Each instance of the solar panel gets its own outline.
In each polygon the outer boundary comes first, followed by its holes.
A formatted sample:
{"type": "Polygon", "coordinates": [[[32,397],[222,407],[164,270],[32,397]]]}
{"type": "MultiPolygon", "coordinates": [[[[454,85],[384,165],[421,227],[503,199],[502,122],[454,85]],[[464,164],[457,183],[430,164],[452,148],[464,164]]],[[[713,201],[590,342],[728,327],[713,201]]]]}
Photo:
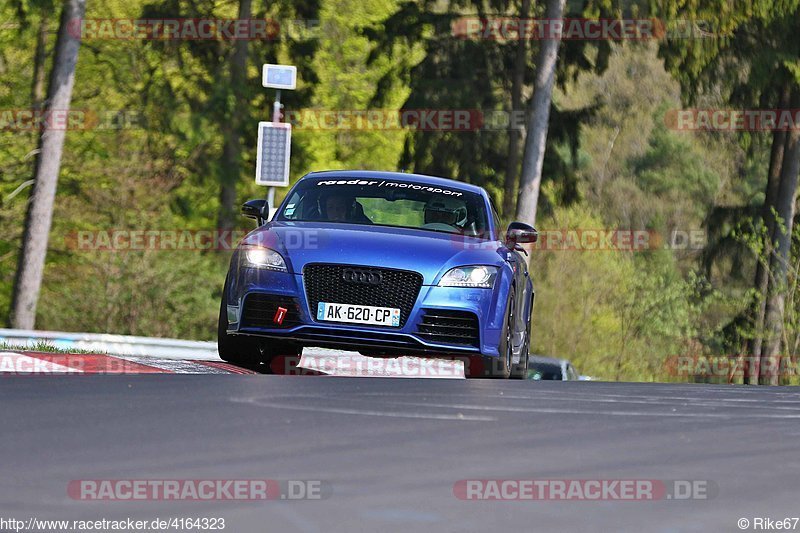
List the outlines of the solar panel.
{"type": "Polygon", "coordinates": [[[291,90],[296,88],[296,67],[287,65],[264,64],[262,72],[262,86],[269,88],[282,89],[291,90]]]}
{"type": "Polygon", "coordinates": [[[267,186],[289,186],[289,167],[291,140],[291,123],[259,122],[256,171],[256,184],[267,186]]]}

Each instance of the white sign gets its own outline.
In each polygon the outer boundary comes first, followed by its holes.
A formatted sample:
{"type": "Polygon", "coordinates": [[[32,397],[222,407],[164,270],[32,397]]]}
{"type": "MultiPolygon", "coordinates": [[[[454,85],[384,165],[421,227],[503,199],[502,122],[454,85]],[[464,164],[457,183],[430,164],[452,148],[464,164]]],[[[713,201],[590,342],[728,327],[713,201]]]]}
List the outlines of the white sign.
{"type": "Polygon", "coordinates": [[[256,170],[256,184],[266,186],[289,186],[289,169],[291,138],[291,123],[258,122],[258,138],[256,170]]]}
{"type": "Polygon", "coordinates": [[[292,90],[296,88],[296,66],[264,64],[262,72],[262,86],[269,88],[292,90]]]}

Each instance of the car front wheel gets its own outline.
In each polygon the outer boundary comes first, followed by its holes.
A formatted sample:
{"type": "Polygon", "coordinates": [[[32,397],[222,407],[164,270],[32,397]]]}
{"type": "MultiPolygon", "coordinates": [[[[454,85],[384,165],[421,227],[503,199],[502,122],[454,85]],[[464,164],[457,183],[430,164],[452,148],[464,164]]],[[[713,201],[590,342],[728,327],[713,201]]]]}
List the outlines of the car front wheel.
{"type": "Polygon", "coordinates": [[[529,320],[526,327],[525,336],[520,355],[520,363],[513,365],[511,373],[511,379],[526,379],[527,375],[529,356],[529,347],[530,339],[531,321],[529,320]]]}
{"type": "Polygon", "coordinates": [[[513,324],[515,319],[514,306],[515,301],[513,286],[506,309],[506,316],[501,334],[501,340],[498,349],[499,353],[499,357],[485,356],[475,358],[471,361],[470,368],[467,369],[467,375],[471,378],[490,378],[507,379],[511,374],[513,351],[512,337],[513,333],[513,324]]]}
{"type": "Polygon", "coordinates": [[[218,350],[220,358],[227,362],[240,366],[251,368],[257,367],[262,361],[260,346],[256,339],[249,337],[230,335],[227,331],[228,323],[225,296],[223,295],[221,302],[218,321],[218,350]]]}
{"type": "Polygon", "coordinates": [[[228,324],[226,304],[227,283],[221,301],[218,322],[218,350],[220,358],[227,362],[266,374],[275,373],[289,373],[291,364],[298,362],[291,360],[299,357],[302,352],[302,348],[293,344],[251,336],[241,335],[231,335],[227,333],[228,324]],[[272,363],[277,356],[287,356],[291,359],[284,358],[286,369],[274,369],[272,363]]]}

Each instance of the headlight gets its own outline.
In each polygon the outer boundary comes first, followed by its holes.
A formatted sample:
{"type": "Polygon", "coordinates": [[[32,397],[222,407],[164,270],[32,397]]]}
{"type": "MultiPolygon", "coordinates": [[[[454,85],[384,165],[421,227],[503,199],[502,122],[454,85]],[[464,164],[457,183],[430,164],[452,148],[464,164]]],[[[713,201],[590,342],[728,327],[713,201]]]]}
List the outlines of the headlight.
{"type": "Polygon", "coordinates": [[[277,252],[268,248],[254,247],[247,247],[242,250],[245,260],[246,265],[253,267],[286,272],[287,268],[283,257],[277,252]]]}
{"type": "Polygon", "coordinates": [[[497,268],[489,266],[465,266],[451,269],[443,276],[438,285],[441,287],[462,287],[485,288],[492,288],[497,274],[497,268]]]}

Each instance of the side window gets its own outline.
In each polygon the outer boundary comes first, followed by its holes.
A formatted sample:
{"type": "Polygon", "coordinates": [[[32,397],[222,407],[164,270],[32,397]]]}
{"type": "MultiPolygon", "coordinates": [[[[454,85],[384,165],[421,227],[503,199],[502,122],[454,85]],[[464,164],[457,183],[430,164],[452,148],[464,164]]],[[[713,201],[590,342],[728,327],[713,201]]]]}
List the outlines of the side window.
{"type": "Polygon", "coordinates": [[[287,220],[294,220],[298,218],[301,218],[302,212],[303,205],[300,205],[299,199],[300,201],[299,195],[295,192],[290,199],[285,205],[282,213],[282,217],[287,220]]]}

